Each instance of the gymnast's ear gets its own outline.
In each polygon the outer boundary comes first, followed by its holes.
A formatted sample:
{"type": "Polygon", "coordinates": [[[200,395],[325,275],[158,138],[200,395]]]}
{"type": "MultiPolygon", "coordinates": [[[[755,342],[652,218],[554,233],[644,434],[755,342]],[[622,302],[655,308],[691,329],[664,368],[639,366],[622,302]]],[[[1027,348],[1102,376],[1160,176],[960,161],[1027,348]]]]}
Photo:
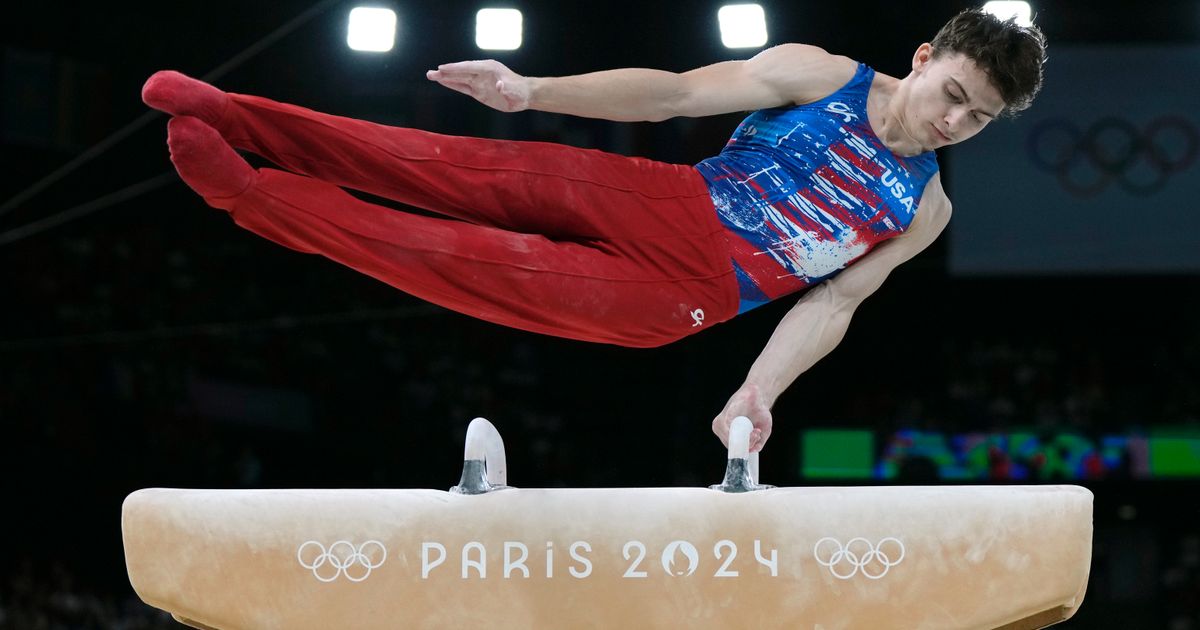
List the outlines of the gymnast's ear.
{"type": "Polygon", "coordinates": [[[913,73],[919,74],[935,59],[935,50],[931,44],[927,42],[920,45],[914,53],[912,61],[912,69],[913,73]]]}

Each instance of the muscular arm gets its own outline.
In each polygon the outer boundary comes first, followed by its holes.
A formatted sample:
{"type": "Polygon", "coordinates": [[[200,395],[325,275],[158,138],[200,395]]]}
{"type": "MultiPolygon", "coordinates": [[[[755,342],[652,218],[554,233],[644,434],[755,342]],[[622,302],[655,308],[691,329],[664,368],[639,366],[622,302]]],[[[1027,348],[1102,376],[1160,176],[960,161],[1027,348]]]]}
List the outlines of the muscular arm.
{"type": "Polygon", "coordinates": [[[758,429],[752,439],[752,448],[759,449],[770,434],[771,422],[769,410],[779,396],[795,379],[838,345],[844,336],[854,311],[863,300],[879,288],[892,270],[927,247],[943,230],[951,214],[950,204],[941,188],[940,179],[935,176],[926,187],[918,213],[907,233],[881,245],[832,279],[809,290],[782,320],[750,369],[745,382],[713,423],[714,430],[723,441],[727,440],[729,422],[738,415],[748,415],[758,429]]]}
{"type": "Polygon", "coordinates": [[[471,61],[443,65],[426,75],[432,80],[469,95],[494,108],[504,111],[536,110],[617,121],[662,121],[676,116],[699,117],[731,112],[754,110],[816,100],[836,90],[854,74],[854,62],[844,57],[831,55],[820,48],[798,44],[785,44],[765,50],[747,61],[726,61],[683,73],[637,68],[610,70],[574,76],[534,78],[521,76],[496,61],[471,61]]]}

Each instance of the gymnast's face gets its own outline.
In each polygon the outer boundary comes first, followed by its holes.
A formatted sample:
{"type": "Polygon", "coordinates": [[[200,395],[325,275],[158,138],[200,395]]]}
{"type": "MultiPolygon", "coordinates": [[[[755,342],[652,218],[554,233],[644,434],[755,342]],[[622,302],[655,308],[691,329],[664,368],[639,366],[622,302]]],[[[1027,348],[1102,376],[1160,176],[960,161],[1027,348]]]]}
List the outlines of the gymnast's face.
{"type": "Polygon", "coordinates": [[[932,46],[927,43],[917,49],[913,59],[913,71],[903,113],[905,130],[927,150],[961,142],[977,134],[1001,113],[1005,104],[998,91],[991,83],[984,72],[962,53],[946,53],[935,57],[932,46]]]}

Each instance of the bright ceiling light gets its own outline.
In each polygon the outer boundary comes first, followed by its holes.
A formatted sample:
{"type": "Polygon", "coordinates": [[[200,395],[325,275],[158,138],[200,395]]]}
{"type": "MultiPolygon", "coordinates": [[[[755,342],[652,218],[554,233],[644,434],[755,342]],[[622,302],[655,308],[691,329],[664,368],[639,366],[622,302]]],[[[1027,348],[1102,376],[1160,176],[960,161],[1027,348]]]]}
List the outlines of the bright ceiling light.
{"type": "Polygon", "coordinates": [[[764,46],[768,39],[764,9],[758,4],[725,5],[718,10],[718,17],[722,41],[727,48],[758,48],[764,46]]]}
{"type": "Polygon", "coordinates": [[[515,50],[521,47],[522,41],[522,13],[515,9],[500,9],[490,8],[478,10],[476,20],[476,43],[479,48],[485,50],[515,50]]]}
{"type": "Polygon", "coordinates": [[[347,43],[352,50],[372,52],[388,52],[394,47],[397,19],[395,12],[389,9],[377,8],[358,7],[350,10],[347,43]]]}
{"type": "Polygon", "coordinates": [[[984,4],[983,8],[985,12],[992,14],[1002,20],[1007,20],[1012,17],[1016,17],[1016,23],[1020,26],[1027,27],[1032,25],[1032,10],[1030,4],[1024,1],[989,1],[984,4]]]}

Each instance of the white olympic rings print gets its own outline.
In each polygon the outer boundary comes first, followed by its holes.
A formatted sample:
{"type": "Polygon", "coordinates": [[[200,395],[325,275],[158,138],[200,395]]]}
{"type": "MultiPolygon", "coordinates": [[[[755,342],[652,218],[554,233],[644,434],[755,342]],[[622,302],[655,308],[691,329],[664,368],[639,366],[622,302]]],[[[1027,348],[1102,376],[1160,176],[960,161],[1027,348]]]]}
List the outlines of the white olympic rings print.
{"type": "Polygon", "coordinates": [[[335,541],[327,550],[320,542],[310,540],[302,544],[297,551],[297,558],[301,566],[312,571],[315,578],[324,583],[331,583],[344,575],[350,582],[361,582],[367,579],[373,570],[382,566],[387,559],[387,550],[383,543],[373,540],[369,540],[357,546],[346,540],[335,541]],[[374,554],[379,559],[372,559],[374,554]],[[306,549],[311,550],[306,555],[306,549]],[[378,553],[372,553],[376,548],[378,553]],[[327,564],[329,569],[323,569],[327,564]]]}
{"type": "Polygon", "coordinates": [[[829,568],[833,576],[839,579],[848,580],[861,571],[863,575],[869,579],[876,580],[885,576],[892,567],[898,565],[905,557],[905,547],[901,541],[892,537],[887,537],[880,540],[878,544],[873,544],[865,538],[857,537],[852,539],[844,545],[838,539],[826,537],[819,540],[813,547],[814,557],[819,564],[829,568]],[[894,561],[883,549],[883,545],[890,540],[899,548],[899,555],[894,561]],[[837,547],[826,558],[822,557],[821,546],[828,541],[837,547]],[[865,545],[865,550],[859,549],[858,553],[851,549],[857,541],[865,545]],[[874,574],[870,569],[873,563],[878,563],[882,570],[875,569],[874,574]],[[839,565],[849,565],[849,572],[838,570],[839,565]]]}

